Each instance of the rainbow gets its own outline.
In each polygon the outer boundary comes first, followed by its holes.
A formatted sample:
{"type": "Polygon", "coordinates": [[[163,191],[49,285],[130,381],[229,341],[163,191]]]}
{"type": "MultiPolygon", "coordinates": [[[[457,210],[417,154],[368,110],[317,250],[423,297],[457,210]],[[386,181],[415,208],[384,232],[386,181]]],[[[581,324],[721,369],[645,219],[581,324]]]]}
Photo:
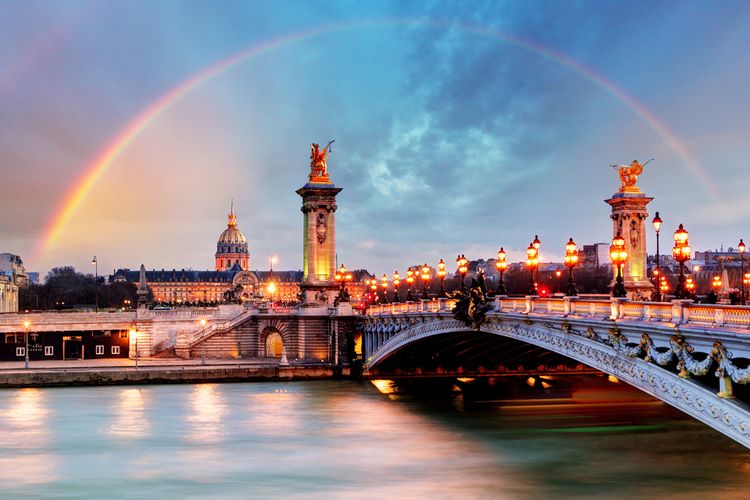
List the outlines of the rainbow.
{"type": "Polygon", "coordinates": [[[136,116],[113,138],[107,144],[88,166],[63,201],[45,228],[43,237],[34,254],[37,258],[55,247],[73,216],[98,180],[121,154],[150,124],[201,85],[233,68],[237,65],[266,52],[312,37],[343,30],[375,26],[416,25],[445,29],[456,28],[479,36],[488,37],[516,46],[569,69],[593,84],[622,103],[668,143],[671,148],[714,197],[718,197],[718,190],[697,159],[692,157],[686,145],[658,118],[645,107],[622,89],[592,69],[561,53],[527,39],[495,30],[463,23],[448,22],[420,19],[381,19],[331,24],[269,40],[236,53],[197,72],[168,91],[150,104],[136,116]]]}

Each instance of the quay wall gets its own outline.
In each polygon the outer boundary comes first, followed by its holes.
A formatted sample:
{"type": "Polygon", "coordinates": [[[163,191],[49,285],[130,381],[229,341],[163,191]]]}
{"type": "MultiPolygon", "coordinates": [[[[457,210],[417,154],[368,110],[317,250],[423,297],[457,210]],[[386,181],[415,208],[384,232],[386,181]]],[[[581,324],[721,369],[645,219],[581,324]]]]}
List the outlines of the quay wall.
{"type": "Polygon", "coordinates": [[[154,368],[144,367],[137,370],[132,368],[122,369],[92,370],[16,371],[9,373],[0,373],[0,388],[108,385],[153,384],[223,382],[282,381],[328,379],[348,375],[340,370],[329,366],[291,366],[287,367],[273,366],[256,367],[224,365],[226,366],[202,367],[191,366],[163,368],[154,368]]]}

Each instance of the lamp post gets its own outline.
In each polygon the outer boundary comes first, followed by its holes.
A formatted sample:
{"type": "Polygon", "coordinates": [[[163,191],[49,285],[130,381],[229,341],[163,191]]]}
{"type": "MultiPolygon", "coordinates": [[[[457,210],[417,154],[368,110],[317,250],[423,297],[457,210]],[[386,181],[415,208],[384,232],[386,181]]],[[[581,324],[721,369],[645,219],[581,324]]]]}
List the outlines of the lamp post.
{"type": "Polygon", "coordinates": [[[30,326],[31,324],[29,320],[25,320],[23,323],[25,334],[25,369],[29,369],[29,345],[28,341],[30,326]]]}
{"type": "Polygon", "coordinates": [[[536,280],[537,288],[538,290],[539,280],[539,267],[538,263],[539,257],[539,250],[541,246],[541,242],[539,239],[538,235],[535,235],[535,238],[532,244],[536,251],[537,266],[536,267],[536,280]]]}
{"type": "Polygon", "coordinates": [[[138,333],[137,331],[133,326],[129,331],[130,338],[134,338],[135,360],[135,368],[137,371],[138,367],[138,333]]]}
{"type": "Polygon", "coordinates": [[[395,270],[393,277],[393,302],[396,303],[400,302],[399,293],[400,279],[400,275],[397,270],[396,272],[395,270]]]}
{"type": "Polygon", "coordinates": [[[388,300],[387,295],[388,283],[388,279],[385,273],[384,273],[381,278],[382,296],[382,302],[387,304],[388,300]]]}
{"type": "Polygon", "coordinates": [[[686,280],[685,287],[687,291],[686,292],[688,298],[693,298],[696,285],[693,278],[691,277],[687,277],[686,280]]]}
{"type": "Polygon", "coordinates": [[[458,272],[461,277],[461,292],[463,293],[465,290],[465,285],[464,280],[466,275],[468,271],[468,261],[463,254],[462,254],[457,257],[456,263],[458,272]]]}
{"type": "MultiPolygon", "coordinates": [[[[201,354],[201,365],[205,365],[205,352],[206,340],[205,337],[201,343],[202,347],[201,354]]],[[[203,318],[199,320],[200,327],[205,330],[205,329],[207,322],[205,318],[203,318]]]]}
{"type": "Polygon", "coordinates": [[[498,284],[496,294],[499,295],[508,295],[504,284],[504,273],[508,266],[506,259],[507,255],[502,246],[497,254],[496,268],[499,274],[498,284]]]}
{"type": "Polygon", "coordinates": [[[92,258],[91,264],[95,266],[95,312],[98,312],[99,303],[98,290],[98,260],[96,255],[92,258]]]}
{"type": "Polygon", "coordinates": [[[659,212],[657,211],[652,221],[653,226],[655,230],[656,236],[656,267],[652,275],[656,278],[654,298],[657,302],[661,301],[661,295],[660,290],[661,286],[660,277],[661,274],[660,269],[660,256],[659,241],[660,229],[663,222],[659,215],[659,212]]]}
{"type": "Polygon", "coordinates": [[[370,279],[370,288],[372,295],[372,302],[373,304],[377,303],[377,296],[378,284],[377,279],[373,277],[373,278],[370,279]]]}
{"type": "Polygon", "coordinates": [[[610,248],[610,257],[613,264],[617,269],[617,274],[614,287],[612,291],[613,297],[623,298],[628,295],[624,286],[624,282],[622,274],[622,267],[627,261],[628,257],[628,253],[625,247],[625,241],[619,233],[612,241],[610,248]]]}
{"type": "Polygon", "coordinates": [[[428,300],[429,298],[427,287],[428,283],[430,279],[430,267],[425,262],[421,269],[421,276],[423,287],[422,299],[428,300]]]}
{"type": "Polygon", "coordinates": [[[660,278],[659,285],[659,290],[661,293],[662,297],[666,298],[669,291],[669,285],[667,281],[665,276],[661,276],[660,278]]]}
{"type": "Polygon", "coordinates": [[[437,275],[440,281],[440,287],[438,297],[443,298],[447,296],[444,285],[444,281],[447,274],[446,269],[446,265],[443,259],[441,258],[438,264],[438,268],[437,275]]]}
{"type": "Polygon", "coordinates": [[[577,289],[574,281],[573,270],[577,265],[579,261],[579,255],[577,245],[571,237],[565,247],[564,265],[569,269],[569,277],[566,292],[566,296],[577,296],[577,289]]]}
{"type": "Polygon", "coordinates": [[[750,273],[744,273],[743,278],[743,284],[745,287],[746,290],[750,284],[750,273]]]}
{"type": "Polygon", "coordinates": [[[745,304],[746,291],[745,284],[744,258],[744,255],[746,248],[745,244],[742,237],[738,245],[738,249],[740,254],[741,262],[741,275],[742,279],[740,301],[741,305],[745,304]]]}
{"type": "Polygon", "coordinates": [[[673,256],[679,264],[680,273],[677,286],[675,290],[675,297],[678,299],[690,298],[685,286],[686,280],[684,272],[684,264],[691,257],[692,250],[688,242],[689,232],[683,228],[683,224],[680,224],[674,235],[675,244],[672,250],[673,256]]]}
{"type": "Polygon", "coordinates": [[[414,283],[414,270],[410,267],[407,271],[407,276],[406,280],[407,284],[407,292],[406,301],[408,302],[413,301],[414,298],[412,294],[412,287],[414,283]]]}
{"type": "Polygon", "coordinates": [[[535,295],[537,292],[536,283],[534,277],[534,271],[538,266],[539,263],[538,258],[538,250],[535,248],[533,243],[529,245],[526,252],[527,254],[526,266],[530,273],[530,279],[528,291],[528,295],[535,295]]]}

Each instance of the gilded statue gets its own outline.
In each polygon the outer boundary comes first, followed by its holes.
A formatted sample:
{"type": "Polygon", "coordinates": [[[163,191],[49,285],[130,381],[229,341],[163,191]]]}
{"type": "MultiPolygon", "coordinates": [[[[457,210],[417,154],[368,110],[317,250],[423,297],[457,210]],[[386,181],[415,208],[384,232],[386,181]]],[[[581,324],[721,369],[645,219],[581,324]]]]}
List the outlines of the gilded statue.
{"type": "Polygon", "coordinates": [[[321,151],[318,143],[311,144],[310,164],[311,168],[311,172],[309,178],[311,182],[329,182],[329,178],[327,168],[327,159],[332,152],[331,145],[336,140],[332,140],[321,151]]]}
{"type": "Polygon", "coordinates": [[[611,165],[614,169],[618,171],[619,177],[621,182],[621,186],[618,192],[625,192],[640,193],[639,189],[636,185],[637,177],[642,174],[645,166],[653,160],[652,159],[643,164],[641,164],[638,160],[634,160],[629,166],[625,165],[611,165]]]}

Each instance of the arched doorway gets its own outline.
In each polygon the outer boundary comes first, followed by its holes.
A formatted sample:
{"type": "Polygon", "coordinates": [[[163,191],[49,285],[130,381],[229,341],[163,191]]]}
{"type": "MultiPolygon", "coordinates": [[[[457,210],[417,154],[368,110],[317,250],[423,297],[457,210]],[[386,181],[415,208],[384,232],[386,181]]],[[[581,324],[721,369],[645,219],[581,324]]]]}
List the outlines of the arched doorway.
{"type": "Polygon", "coordinates": [[[266,356],[269,357],[280,358],[282,354],[283,344],[283,340],[281,335],[277,332],[271,332],[266,338],[266,356]]]}

